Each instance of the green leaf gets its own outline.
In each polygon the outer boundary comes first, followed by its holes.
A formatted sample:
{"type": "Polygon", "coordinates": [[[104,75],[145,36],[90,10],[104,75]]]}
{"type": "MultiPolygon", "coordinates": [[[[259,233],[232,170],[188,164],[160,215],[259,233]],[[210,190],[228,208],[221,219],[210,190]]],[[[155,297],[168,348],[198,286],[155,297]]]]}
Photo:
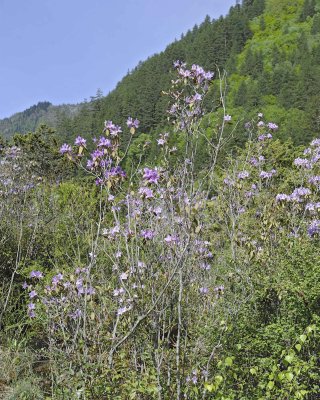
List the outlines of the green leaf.
{"type": "Polygon", "coordinates": [[[256,368],[250,368],[250,373],[253,375],[255,375],[257,372],[256,368]]]}
{"type": "Polygon", "coordinates": [[[225,365],[228,366],[232,366],[233,362],[232,358],[231,357],[227,357],[225,360],[225,365]]]}
{"type": "Polygon", "coordinates": [[[286,356],[285,359],[289,364],[291,364],[293,360],[294,356],[293,358],[293,355],[290,354],[286,356]]]}
{"type": "Polygon", "coordinates": [[[206,390],[210,393],[213,391],[215,386],[213,384],[205,383],[204,386],[206,390]]]}
{"type": "Polygon", "coordinates": [[[267,388],[270,390],[272,390],[274,386],[274,381],[269,381],[267,385],[267,388]]]}
{"type": "Polygon", "coordinates": [[[296,344],[295,347],[299,353],[301,350],[301,344],[296,344]]]}
{"type": "Polygon", "coordinates": [[[302,343],[304,343],[306,341],[307,337],[304,333],[303,335],[300,335],[299,338],[302,343]]]}
{"type": "Polygon", "coordinates": [[[294,376],[291,372],[287,372],[285,375],[287,380],[290,382],[292,381],[294,376]]]}

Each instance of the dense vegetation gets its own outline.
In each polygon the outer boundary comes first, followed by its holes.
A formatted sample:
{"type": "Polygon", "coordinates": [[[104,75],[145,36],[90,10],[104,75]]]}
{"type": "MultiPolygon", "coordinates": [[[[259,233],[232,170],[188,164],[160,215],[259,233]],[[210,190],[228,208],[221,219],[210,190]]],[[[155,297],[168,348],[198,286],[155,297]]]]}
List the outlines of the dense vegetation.
{"type": "Polygon", "coordinates": [[[205,22],[168,47],[164,53],[152,57],[127,76],[110,95],[104,98],[99,94],[73,118],[60,118],[56,131],[44,125],[26,135],[18,134],[1,145],[0,180],[0,394],[6,399],[219,399],[223,400],[282,399],[318,399],[320,391],[320,197],[320,141],[317,123],[318,51],[318,3],[312,0],[254,0],[233,7],[227,17],[205,22]],[[229,75],[220,72],[225,65],[229,75]],[[193,64],[195,58],[205,66],[193,64]]]}

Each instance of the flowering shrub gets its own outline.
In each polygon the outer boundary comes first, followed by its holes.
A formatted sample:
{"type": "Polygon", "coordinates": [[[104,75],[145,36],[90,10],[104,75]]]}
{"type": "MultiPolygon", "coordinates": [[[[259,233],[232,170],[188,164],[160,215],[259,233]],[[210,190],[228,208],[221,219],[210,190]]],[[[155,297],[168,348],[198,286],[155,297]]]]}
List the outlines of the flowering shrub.
{"type": "Polygon", "coordinates": [[[39,246],[37,261],[29,253],[22,264],[18,262],[15,275],[19,275],[23,289],[25,318],[32,333],[42,337],[45,343],[41,351],[49,365],[52,396],[57,398],[112,399],[134,398],[143,399],[256,398],[279,398],[293,394],[299,399],[316,392],[315,360],[311,352],[318,348],[318,331],[310,321],[314,321],[320,294],[317,286],[312,287],[319,265],[316,252],[319,235],[319,140],[314,140],[304,154],[284,162],[283,153],[290,153],[290,144],[282,144],[275,138],[279,127],[273,122],[264,122],[262,114],[246,125],[249,137],[245,148],[219,166],[217,155],[226,141],[223,127],[233,125],[233,118],[225,110],[214,140],[208,140],[207,152],[211,161],[198,175],[195,170],[199,140],[207,137],[202,128],[203,102],[214,74],[196,65],[189,68],[179,60],[175,64],[177,75],[168,94],[172,101],[168,113],[173,128],[159,134],[154,140],[160,156],[152,163],[138,164],[127,172],[124,167],[133,136],[138,133],[139,120],[129,117],[125,128],[106,120],[101,135],[92,141],[78,134],[73,144],[63,143],[59,153],[88,177],[72,182],[63,182],[47,189],[46,197],[38,211],[47,223],[42,225],[44,240],[39,233],[33,243],[33,249],[39,246]],[[310,353],[301,349],[305,341],[297,340],[307,326],[313,326],[308,335],[310,353]],[[122,144],[124,134],[128,137],[126,149],[122,144]],[[174,146],[176,138],[179,142],[179,153],[174,146]]]}

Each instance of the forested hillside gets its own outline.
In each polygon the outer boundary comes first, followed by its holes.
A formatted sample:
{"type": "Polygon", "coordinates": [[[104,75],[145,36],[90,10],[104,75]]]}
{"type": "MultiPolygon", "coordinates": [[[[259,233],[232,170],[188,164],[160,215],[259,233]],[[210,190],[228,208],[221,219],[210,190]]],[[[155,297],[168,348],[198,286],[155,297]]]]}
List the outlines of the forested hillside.
{"type": "MultiPolygon", "coordinates": [[[[165,125],[167,120],[166,110],[168,101],[161,93],[169,88],[172,77],[172,61],[178,59],[191,63],[196,63],[216,73],[226,71],[227,75],[227,105],[231,107],[234,119],[238,119],[243,127],[245,115],[252,114],[259,110],[268,115],[276,115],[281,123],[281,136],[285,138],[291,137],[295,143],[306,143],[319,128],[320,115],[317,100],[320,82],[319,62],[320,46],[320,21],[319,6],[315,0],[279,1],[249,0],[231,7],[227,16],[212,21],[208,15],[200,26],[195,26],[178,40],[168,46],[162,53],[152,56],[127,74],[111,93],[104,97],[99,90],[89,101],[73,107],[54,108],[46,103],[41,103],[11,118],[0,121],[0,131],[7,137],[17,132],[22,133],[32,131],[42,123],[46,123],[55,129],[61,138],[75,137],[79,132],[84,135],[95,134],[106,118],[123,123],[129,115],[137,115],[141,121],[141,132],[152,134],[157,128],[165,125]]],[[[212,97],[211,110],[219,108],[219,93],[212,87],[212,97]]],[[[240,129],[239,136],[244,135],[244,131],[240,129]]]]}
{"type": "MultiPolygon", "coordinates": [[[[318,400],[320,391],[320,143],[318,107],[319,67],[317,60],[320,43],[320,0],[248,0],[233,7],[227,17],[214,21],[206,20],[160,54],[152,57],[128,74],[107,97],[98,92],[93,102],[83,104],[75,116],[59,118],[55,130],[45,125],[28,134],[17,134],[0,144],[0,397],[6,400],[183,400],[296,400],[318,400]]],[[[29,111],[31,115],[52,106],[46,102],[29,111]]]]}
{"type": "Polygon", "coordinates": [[[65,118],[70,119],[80,110],[81,105],[65,105],[53,106],[50,102],[44,101],[37,104],[22,112],[17,113],[10,117],[0,120],[0,134],[5,138],[10,138],[14,133],[18,133],[22,134],[34,131],[42,124],[46,124],[53,127],[57,126],[59,122],[64,120],[65,118]]]}
{"type": "MultiPolygon", "coordinates": [[[[238,5],[231,8],[228,15],[212,21],[209,15],[200,26],[195,26],[178,40],[168,46],[162,53],[152,56],[147,60],[141,63],[133,70],[128,73],[111,93],[104,98],[99,90],[96,95],[92,97],[91,101],[83,104],[81,112],[74,118],[63,118],[47,121],[51,126],[56,127],[59,134],[66,136],[79,133],[95,133],[107,117],[120,123],[125,121],[129,114],[139,116],[142,126],[142,131],[147,133],[154,128],[166,121],[166,113],[167,101],[160,93],[170,87],[173,60],[179,59],[191,63],[197,63],[211,70],[215,70],[217,65],[221,68],[226,67],[228,60],[240,52],[247,40],[253,35],[249,28],[249,20],[263,12],[264,0],[245,0],[242,6],[238,5]]],[[[26,120],[25,126],[13,123],[9,133],[23,133],[30,129],[26,120]]],[[[8,134],[9,128],[4,132],[0,123],[0,132],[8,134]]]]}

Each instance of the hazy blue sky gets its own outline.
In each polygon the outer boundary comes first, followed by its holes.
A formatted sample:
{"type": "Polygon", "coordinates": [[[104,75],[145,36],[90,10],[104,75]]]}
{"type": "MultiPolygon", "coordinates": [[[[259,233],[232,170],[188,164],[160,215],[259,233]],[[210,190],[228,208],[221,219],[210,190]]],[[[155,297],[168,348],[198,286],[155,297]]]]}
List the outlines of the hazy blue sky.
{"type": "Polygon", "coordinates": [[[85,98],[89,99],[100,87],[106,95],[126,73],[140,61],[155,53],[162,51],[168,44],[198,23],[202,22],[206,14],[216,18],[227,13],[230,6],[235,4],[235,0],[0,0],[0,118],[7,117],[16,112],[21,111],[40,101],[46,100],[56,104],[81,102],[85,98]]]}

